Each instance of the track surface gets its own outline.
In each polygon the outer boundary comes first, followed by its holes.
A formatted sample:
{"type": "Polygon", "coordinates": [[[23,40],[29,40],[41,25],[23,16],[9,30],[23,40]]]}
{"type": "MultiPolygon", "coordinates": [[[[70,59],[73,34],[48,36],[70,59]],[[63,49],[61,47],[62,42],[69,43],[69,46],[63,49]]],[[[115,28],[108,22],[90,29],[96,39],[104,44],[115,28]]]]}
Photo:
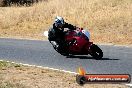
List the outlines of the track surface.
{"type": "Polygon", "coordinates": [[[9,39],[5,39],[4,38],[0,39],[0,59],[5,60],[12,61],[14,62],[27,64],[36,65],[42,66],[49,67],[53,68],[66,70],[76,72],[78,67],[81,66],[85,69],[86,69],[87,73],[109,73],[122,73],[131,74],[132,76],[132,47],[118,46],[103,45],[99,45],[99,47],[103,50],[104,54],[104,56],[102,60],[96,60],[90,56],[82,56],[66,57],[62,56],[55,51],[52,47],[50,43],[47,42],[49,41],[25,40],[9,39]]]}

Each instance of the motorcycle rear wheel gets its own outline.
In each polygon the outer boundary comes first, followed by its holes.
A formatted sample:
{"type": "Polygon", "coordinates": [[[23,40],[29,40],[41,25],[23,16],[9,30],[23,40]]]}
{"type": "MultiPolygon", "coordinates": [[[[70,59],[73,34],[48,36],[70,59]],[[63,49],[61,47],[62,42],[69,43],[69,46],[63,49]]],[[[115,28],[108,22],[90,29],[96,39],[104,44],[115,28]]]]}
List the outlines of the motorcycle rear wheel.
{"type": "Polygon", "coordinates": [[[53,46],[54,49],[60,54],[64,56],[70,56],[72,55],[67,52],[58,50],[57,47],[53,46]]]}

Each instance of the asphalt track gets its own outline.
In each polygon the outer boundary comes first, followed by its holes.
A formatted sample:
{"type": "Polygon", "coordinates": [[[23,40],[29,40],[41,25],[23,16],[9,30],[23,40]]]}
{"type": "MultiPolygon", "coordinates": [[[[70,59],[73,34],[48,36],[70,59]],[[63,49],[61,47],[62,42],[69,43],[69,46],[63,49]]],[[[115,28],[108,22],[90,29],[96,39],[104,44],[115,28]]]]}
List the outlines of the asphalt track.
{"type": "Polygon", "coordinates": [[[66,57],[59,54],[52,48],[51,44],[47,41],[30,40],[26,40],[10,39],[1,38],[0,41],[0,59],[3,60],[12,61],[12,62],[28,64],[33,65],[37,65],[41,66],[54,68],[62,70],[66,70],[74,72],[77,72],[77,68],[80,66],[81,66],[85,69],[87,73],[91,73],[93,74],[100,73],[111,74],[109,73],[118,74],[128,74],[132,75],[132,47],[121,46],[103,45],[99,45],[99,47],[103,50],[104,54],[104,55],[103,59],[99,60],[96,60],[90,56],[82,56],[66,57]]]}

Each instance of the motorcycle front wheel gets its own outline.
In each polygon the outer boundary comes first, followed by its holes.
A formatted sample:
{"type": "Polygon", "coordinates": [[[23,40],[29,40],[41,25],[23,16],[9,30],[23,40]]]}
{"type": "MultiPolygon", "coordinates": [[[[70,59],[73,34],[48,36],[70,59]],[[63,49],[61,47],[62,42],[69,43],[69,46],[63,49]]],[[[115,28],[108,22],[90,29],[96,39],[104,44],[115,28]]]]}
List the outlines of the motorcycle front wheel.
{"type": "Polygon", "coordinates": [[[103,54],[102,50],[96,45],[94,44],[89,48],[91,49],[91,53],[90,54],[93,58],[98,59],[96,60],[102,59],[103,55],[103,54]]]}

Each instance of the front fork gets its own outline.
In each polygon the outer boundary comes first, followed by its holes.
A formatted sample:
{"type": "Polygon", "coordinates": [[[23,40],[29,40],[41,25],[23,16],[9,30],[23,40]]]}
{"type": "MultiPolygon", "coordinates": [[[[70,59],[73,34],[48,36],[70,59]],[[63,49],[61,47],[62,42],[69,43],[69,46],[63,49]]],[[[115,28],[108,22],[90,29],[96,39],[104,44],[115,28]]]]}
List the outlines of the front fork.
{"type": "Polygon", "coordinates": [[[93,44],[93,42],[88,42],[87,47],[86,47],[89,54],[92,53],[91,47],[93,44]]]}

